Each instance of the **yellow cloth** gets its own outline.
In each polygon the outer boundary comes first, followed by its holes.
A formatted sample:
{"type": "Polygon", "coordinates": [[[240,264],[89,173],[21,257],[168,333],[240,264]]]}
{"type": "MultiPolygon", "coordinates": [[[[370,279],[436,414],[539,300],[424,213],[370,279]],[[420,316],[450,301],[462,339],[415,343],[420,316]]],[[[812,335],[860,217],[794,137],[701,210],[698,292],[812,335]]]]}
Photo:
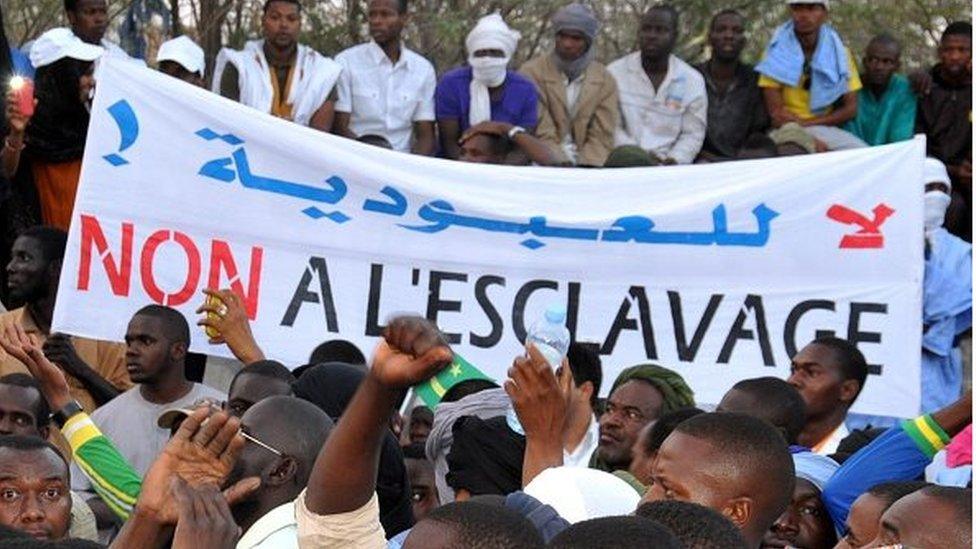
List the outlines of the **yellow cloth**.
{"type": "MultiPolygon", "coordinates": [[[[784,106],[792,113],[802,120],[808,120],[817,117],[810,109],[810,91],[804,88],[808,76],[804,75],[797,87],[787,86],[762,74],[759,80],[759,87],[781,89],[784,106]]],[[[845,48],[849,66],[850,76],[848,92],[858,92],[863,86],[858,71],[856,62],[849,49],[845,48]]],[[[823,114],[827,114],[834,109],[830,108],[823,114]]]]}
{"type": "Polygon", "coordinates": [[[293,105],[288,103],[287,100],[293,81],[293,76],[295,69],[295,65],[291,65],[288,69],[287,77],[283,87],[280,83],[278,77],[277,67],[270,67],[271,80],[273,91],[273,96],[271,110],[271,114],[283,119],[292,120],[293,110],[293,105]]]}

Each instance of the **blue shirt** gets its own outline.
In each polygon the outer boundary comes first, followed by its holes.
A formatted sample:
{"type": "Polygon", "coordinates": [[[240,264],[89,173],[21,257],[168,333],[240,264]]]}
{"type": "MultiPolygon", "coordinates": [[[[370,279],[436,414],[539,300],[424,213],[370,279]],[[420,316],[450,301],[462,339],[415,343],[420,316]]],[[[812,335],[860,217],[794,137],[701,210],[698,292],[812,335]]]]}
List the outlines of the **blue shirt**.
{"type": "MultiPolygon", "coordinates": [[[[501,101],[491,101],[491,120],[505,122],[533,131],[538,122],[538,94],[534,84],[528,78],[509,70],[503,86],[501,101]]],[[[450,71],[443,76],[437,86],[435,93],[435,111],[437,119],[457,119],[462,133],[469,127],[470,100],[470,84],[473,78],[472,67],[461,67],[450,71]]]]}

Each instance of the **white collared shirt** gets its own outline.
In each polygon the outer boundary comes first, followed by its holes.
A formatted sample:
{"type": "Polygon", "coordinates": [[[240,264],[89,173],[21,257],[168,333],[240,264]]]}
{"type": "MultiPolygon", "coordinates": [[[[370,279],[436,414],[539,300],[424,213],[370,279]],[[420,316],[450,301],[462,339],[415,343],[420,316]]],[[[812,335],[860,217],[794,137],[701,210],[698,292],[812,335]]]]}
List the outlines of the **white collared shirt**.
{"type": "Polygon", "coordinates": [[[839,426],[820,442],[811,449],[815,454],[827,456],[836,453],[841,442],[845,438],[850,434],[846,424],[842,423],[839,426]]]}
{"type": "Polygon", "coordinates": [[[588,467],[590,459],[593,453],[597,449],[599,442],[599,425],[594,416],[591,415],[589,426],[585,435],[573,452],[567,452],[564,447],[563,465],[574,467],[588,467]]]}
{"type": "Polygon", "coordinates": [[[705,138],[707,126],[707,95],[704,79],[698,71],[674,55],[670,55],[668,72],[658,89],[654,88],[642,65],[640,52],[634,52],[610,64],[607,69],[614,77],[619,88],[621,120],[615,135],[616,145],[636,145],[661,157],[669,157],[681,164],[691,164],[699,153],[705,138]]]}
{"type": "Polygon", "coordinates": [[[236,549],[298,549],[298,530],[295,512],[295,501],[277,507],[264,515],[245,532],[238,542],[236,549]]]}
{"type": "MultiPolygon", "coordinates": [[[[585,71],[573,81],[569,81],[568,77],[564,75],[563,80],[566,86],[566,100],[568,119],[572,121],[575,117],[579,100],[585,79],[585,71]]],[[[575,165],[578,160],[578,148],[572,136],[572,125],[562,137],[562,148],[568,159],[575,165]]]]}
{"type": "Polygon", "coordinates": [[[413,121],[435,121],[434,97],[436,78],[434,68],[428,60],[401,45],[400,57],[395,66],[375,40],[349,48],[337,55],[335,59],[344,69],[338,83],[338,99],[335,110],[351,114],[350,130],[359,136],[370,134],[382,135],[387,138],[395,150],[410,152],[413,121]]]}

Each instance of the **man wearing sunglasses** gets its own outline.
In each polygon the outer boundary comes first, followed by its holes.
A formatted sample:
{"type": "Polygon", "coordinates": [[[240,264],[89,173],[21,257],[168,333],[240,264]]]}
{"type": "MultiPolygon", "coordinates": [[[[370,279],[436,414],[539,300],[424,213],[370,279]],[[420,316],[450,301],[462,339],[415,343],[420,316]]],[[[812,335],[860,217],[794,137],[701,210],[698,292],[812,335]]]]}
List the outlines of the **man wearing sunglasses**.
{"type": "Polygon", "coordinates": [[[798,123],[830,150],[853,149],[867,146],[862,140],[839,127],[856,117],[858,106],[858,92],[862,87],[855,60],[837,32],[827,23],[829,0],[787,0],[792,19],[776,30],[762,61],[755,68],[761,74],[759,84],[774,127],[778,128],[790,122],[798,123]]]}

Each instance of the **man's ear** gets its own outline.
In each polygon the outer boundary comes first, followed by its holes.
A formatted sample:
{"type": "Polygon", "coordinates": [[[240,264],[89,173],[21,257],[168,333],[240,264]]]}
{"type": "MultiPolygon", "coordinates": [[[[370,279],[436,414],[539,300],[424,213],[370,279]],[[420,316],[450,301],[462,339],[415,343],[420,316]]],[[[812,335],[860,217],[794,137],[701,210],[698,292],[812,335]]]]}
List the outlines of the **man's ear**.
{"type": "Polygon", "coordinates": [[[266,481],[264,483],[270,486],[276,487],[285,485],[292,481],[296,476],[298,472],[298,463],[293,457],[287,456],[280,457],[268,473],[266,481]]]}
{"type": "Polygon", "coordinates": [[[860,383],[854,379],[849,379],[842,382],[840,388],[840,400],[849,405],[854,401],[860,389],[860,383]]]}
{"type": "Polygon", "coordinates": [[[52,260],[48,263],[47,271],[49,283],[51,284],[51,291],[56,292],[59,284],[63,261],[60,259],[52,260]]]}
{"type": "Polygon", "coordinates": [[[170,354],[171,358],[174,362],[178,362],[184,360],[186,356],[188,351],[188,347],[187,343],[181,341],[171,344],[170,350],[170,354]]]}
{"type": "Polygon", "coordinates": [[[739,497],[727,501],[722,508],[722,514],[732,522],[742,531],[749,522],[755,510],[755,503],[752,498],[746,497],[739,497]]]}
{"type": "Polygon", "coordinates": [[[592,398],[594,391],[594,385],[591,381],[587,381],[578,387],[578,389],[585,400],[588,403],[592,402],[592,398]]]}

